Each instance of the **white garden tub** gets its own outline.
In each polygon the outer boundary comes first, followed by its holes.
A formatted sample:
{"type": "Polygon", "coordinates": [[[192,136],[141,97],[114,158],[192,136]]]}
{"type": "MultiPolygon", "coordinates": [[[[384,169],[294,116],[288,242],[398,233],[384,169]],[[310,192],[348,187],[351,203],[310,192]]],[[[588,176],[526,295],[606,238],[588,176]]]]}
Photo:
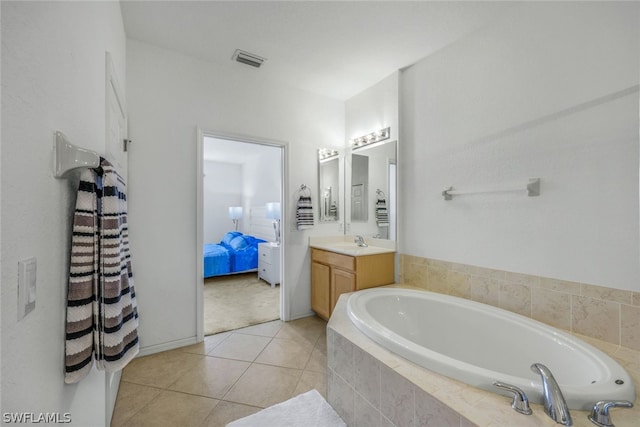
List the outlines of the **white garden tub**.
{"type": "Polygon", "coordinates": [[[357,328],[380,345],[427,369],[483,389],[502,394],[506,393],[491,384],[496,381],[514,385],[524,390],[531,402],[542,403],[542,388],[539,375],[532,372],[530,366],[534,363],[542,363],[552,371],[571,409],[590,410],[598,400],[635,400],[635,389],[631,378],[623,368],[606,354],[581,340],[550,326],[511,312],[465,299],[424,291],[395,288],[376,288],[355,292],[348,299],[348,315],[357,328]]]}

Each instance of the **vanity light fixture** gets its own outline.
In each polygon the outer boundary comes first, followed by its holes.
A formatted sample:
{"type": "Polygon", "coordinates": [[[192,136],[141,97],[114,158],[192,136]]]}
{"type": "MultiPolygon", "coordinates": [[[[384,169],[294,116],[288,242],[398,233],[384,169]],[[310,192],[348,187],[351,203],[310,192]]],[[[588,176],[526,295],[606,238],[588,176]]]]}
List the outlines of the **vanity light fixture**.
{"type": "Polygon", "coordinates": [[[339,155],[339,153],[337,150],[326,148],[322,148],[318,149],[318,157],[320,162],[322,162],[330,159],[339,155]]]}
{"type": "Polygon", "coordinates": [[[352,149],[356,149],[364,146],[382,141],[390,138],[390,127],[387,127],[356,138],[351,139],[350,142],[352,149]]]}

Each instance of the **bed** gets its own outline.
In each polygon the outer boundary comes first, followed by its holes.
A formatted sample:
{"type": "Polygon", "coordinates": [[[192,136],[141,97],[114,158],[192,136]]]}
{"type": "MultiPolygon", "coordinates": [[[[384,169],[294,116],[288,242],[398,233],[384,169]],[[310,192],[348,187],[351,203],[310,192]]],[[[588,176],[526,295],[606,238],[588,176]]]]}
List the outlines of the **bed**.
{"type": "Polygon", "coordinates": [[[204,257],[204,278],[257,270],[258,262],[258,244],[266,241],[259,238],[236,231],[231,231],[226,233],[222,240],[218,243],[214,244],[205,244],[203,253],[204,257]]]}

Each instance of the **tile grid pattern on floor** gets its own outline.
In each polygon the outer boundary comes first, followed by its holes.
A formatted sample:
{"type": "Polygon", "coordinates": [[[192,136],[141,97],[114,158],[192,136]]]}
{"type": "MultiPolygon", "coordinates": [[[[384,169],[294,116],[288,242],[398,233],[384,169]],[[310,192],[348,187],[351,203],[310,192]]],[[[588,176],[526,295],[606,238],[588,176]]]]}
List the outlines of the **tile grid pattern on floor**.
{"type": "Polygon", "coordinates": [[[205,337],[203,343],[135,359],[123,371],[111,427],[166,426],[224,426],[228,423],[315,388],[326,398],[327,379],[326,372],[326,322],[316,317],[308,317],[290,322],[275,321],[205,337]]]}

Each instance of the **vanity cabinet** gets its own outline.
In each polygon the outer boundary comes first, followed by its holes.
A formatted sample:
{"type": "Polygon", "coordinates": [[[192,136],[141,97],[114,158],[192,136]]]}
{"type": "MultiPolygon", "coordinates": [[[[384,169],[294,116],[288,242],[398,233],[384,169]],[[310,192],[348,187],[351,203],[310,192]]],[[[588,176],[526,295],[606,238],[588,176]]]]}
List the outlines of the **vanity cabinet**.
{"type": "Polygon", "coordinates": [[[330,317],[340,295],[346,293],[377,286],[385,285],[394,283],[394,252],[361,256],[351,256],[315,248],[311,248],[311,306],[318,316],[326,320],[330,317]]]}

